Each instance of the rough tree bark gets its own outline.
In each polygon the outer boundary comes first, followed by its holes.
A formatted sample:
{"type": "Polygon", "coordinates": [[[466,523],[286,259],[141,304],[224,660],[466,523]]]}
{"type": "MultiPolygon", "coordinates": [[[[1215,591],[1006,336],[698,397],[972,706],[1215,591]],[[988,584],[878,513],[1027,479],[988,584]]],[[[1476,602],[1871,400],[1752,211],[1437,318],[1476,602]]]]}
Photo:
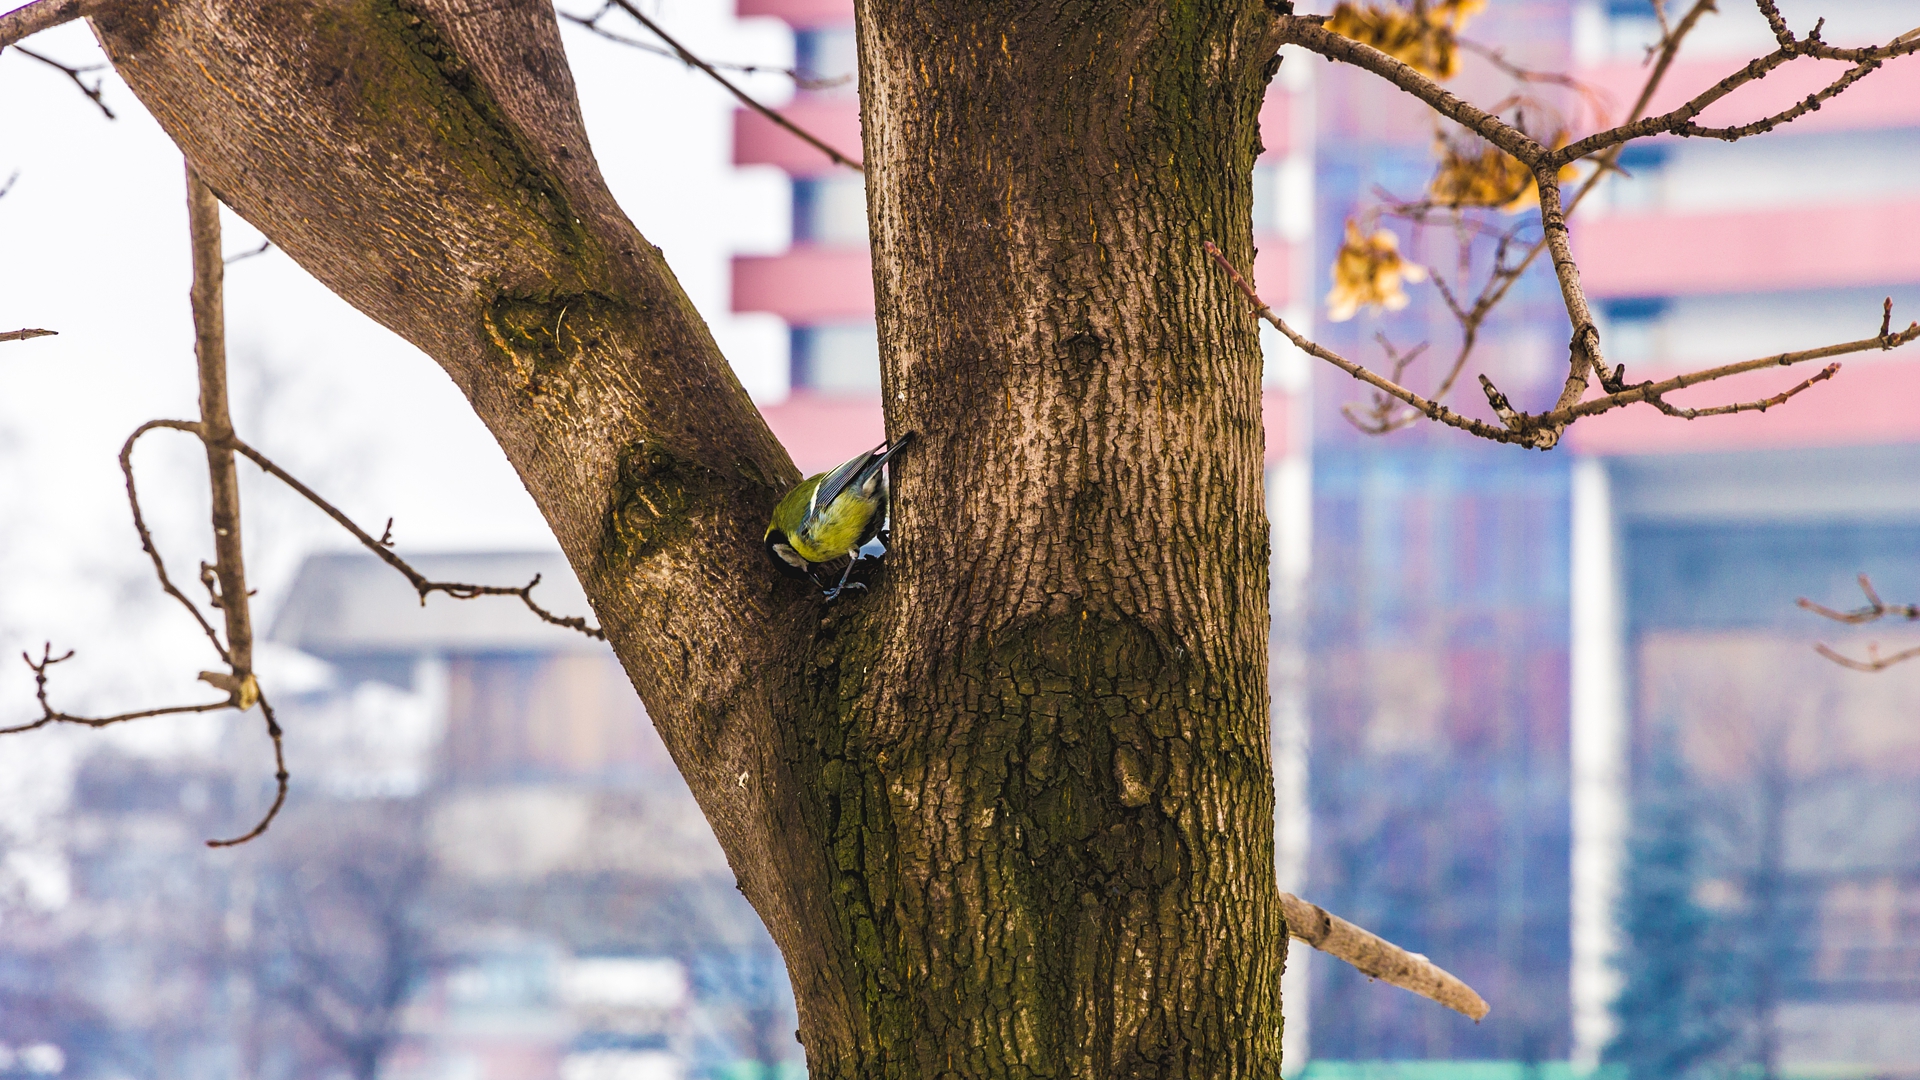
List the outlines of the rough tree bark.
{"type": "Polygon", "coordinates": [[[1273,876],[1266,672],[1267,575],[1257,337],[1246,309],[1200,249],[1211,238],[1242,266],[1250,261],[1250,168],[1258,151],[1257,110],[1273,65],[1275,19],[1259,1],[861,0],[858,7],[865,141],[888,428],[920,435],[898,462],[894,549],[871,591],[832,609],[767,568],[758,543],[769,509],[796,476],[671,274],[610,197],[589,151],[549,0],[99,0],[92,17],[115,65],[219,197],[336,292],[431,355],[464,390],[541,507],[752,901],[787,958],[812,1076],[1280,1076],[1280,973],[1287,944],[1273,876]]]}

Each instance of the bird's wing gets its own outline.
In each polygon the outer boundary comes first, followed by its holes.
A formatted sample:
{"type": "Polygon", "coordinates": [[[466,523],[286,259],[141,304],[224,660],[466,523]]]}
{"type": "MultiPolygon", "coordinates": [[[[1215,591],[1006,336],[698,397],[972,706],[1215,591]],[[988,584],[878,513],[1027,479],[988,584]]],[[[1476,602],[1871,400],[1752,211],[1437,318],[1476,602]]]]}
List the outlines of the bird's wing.
{"type": "Polygon", "coordinates": [[[831,504],[836,497],[858,476],[867,465],[886,450],[885,443],[871,451],[860,454],[840,465],[824,476],[815,488],[809,503],[807,516],[810,520],[831,504]]]}

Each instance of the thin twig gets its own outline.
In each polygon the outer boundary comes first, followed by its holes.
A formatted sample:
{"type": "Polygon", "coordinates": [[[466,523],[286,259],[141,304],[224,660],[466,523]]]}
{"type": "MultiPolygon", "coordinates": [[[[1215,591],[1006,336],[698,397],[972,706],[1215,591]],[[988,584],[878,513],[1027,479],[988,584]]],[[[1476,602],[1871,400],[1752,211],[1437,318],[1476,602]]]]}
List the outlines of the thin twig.
{"type": "Polygon", "coordinates": [[[1497,69],[1517,82],[1559,86],[1572,91],[1581,98],[1597,118],[1605,115],[1606,95],[1594,86],[1564,73],[1527,69],[1508,60],[1503,49],[1487,46],[1467,39],[1455,37],[1455,43],[1461,48],[1480,56],[1497,69]]]}
{"type": "MultiPolygon", "coordinates": [[[[1860,573],[1857,580],[1867,603],[1863,607],[1845,611],[1830,608],[1804,597],[1797,599],[1797,606],[1831,620],[1849,625],[1861,625],[1892,617],[1913,621],[1920,620],[1920,604],[1889,604],[1882,600],[1866,573],[1860,573]]],[[[1888,656],[1880,656],[1878,643],[1868,643],[1866,660],[1857,660],[1844,655],[1824,643],[1816,645],[1815,651],[1826,659],[1849,669],[1864,672],[1880,671],[1920,655],[1920,645],[1888,656]]]]}
{"type": "MultiPolygon", "coordinates": [[[[612,0],[608,0],[592,17],[585,17],[562,11],[556,12],[559,18],[580,26],[599,37],[637,50],[681,61],[678,51],[635,39],[609,30],[600,24],[600,20],[617,7],[612,0]]],[[[851,81],[852,75],[843,75],[829,78],[806,74],[795,68],[716,61],[709,61],[714,68],[749,74],[778,74],[793,80],[797,88],[807,90],[824,90],[842,86],[851,81]]]]}
{"type": "Polygon", "coordinates": [[[1826,607],[1804,597],[1798,599],[1797,606],[1831,620],[1851,625],[1860,625],[1873,622],[1890,615],[1912,621],[1920,620],[1920,604],[1908,604],[1890,605],[1884,602],[1873,587],[1867,574],[1860,573],[1857,580],[1867,601],[1867,606],[1847,611],[1840,611],[1826,607]]]}
{"type": "Polygon", "coordinates": [[[1421,954],[1413,953],[1291,894],[1281,892],[1281,905],[1290,936],[1348,963],[1362,973],[1419,994],[1479,1022],[1488,1014],[1489,1006],[1471,987],[1421,954]]]}
{"type": "Polygon", "coordinates": [[[56,331],[34,328],[23,328],[15,331],[0,332],[0,342],[7,341],[27,340],[40,337],[57,335],[56,331]]]}
{"type": "Polygon", "coordinates": [[[1558,167],[1616,145],[1647,136],[1660,134],[1733,140],[1760,133],[1812,111],[1888,60],[1920,52],[1920,39],[1904,35],[1883,46],[1849,49],[1829,46],[1814,35],[1796,39],[1782,24],[1780,48],[1751,62],[1673,110],[1656,116],[1644,117],[1589,136],[1550,153],[1546,159],[1558,167]],[[1724,128],[1705,128],[1693,122],[1708,107],[1742,86],[1762,79],[1781,66],[1801,58],[1843,61],[1857,65],[1826,88],[1791,108],[1750,124],[1724,128]]]}
{"type": "Polygon", "coordinates": [[[863,163],[847,156],[749,95],[719,72],[713,65],[693,54],[627,0],[609,0],[671,47],[683,62],[702,71],[725,88],[739,101],[822,152],[837,164],[859,171],[864,172],[863,163]]]}
{"type": "Polygon", "coordinates": [[[213,848],[236,846],[255,839],[266,831],[284,805],[289,791],[289,773],[285,762],[282,730],[278,724],[275,713],[263,693],[257,703],[262,711],[275,757],[276,796],[268,810],[253,828],[241,836],[224,840],[206,840],[206,846],[213,848]]]}
{"type": "Polygon", "coordinates": [[[348,531],[364,546],[404,576],[416,590],[423,606],[428,595],[437,592],[459,599],[471,599],[482,596],[516,596],[534,614],[549,624],[575,630],[599,640],[606,640],[605,632],[579,616],[564,617],[553,614],[533,600],[531,592],[542,580],[538,573],[527,585],[514,587],[434,581],[419,572],[393,551],[391,538],[392,520],[388,520],[385,536],[375,538],[322,496],[245,442],[235,438],[230,443],[232,449],[298,493],[348,531]]]}
{"type": "Polygon", "coordinates": [[[1765,399],[1704,408],[1681,408],[1670,405],[1657,395],[1650,395],[1645,399],[1667,415],[1688,420],[1705,417],[1752,411],[1764,412],[1768,409],[1783,404],[1789,399],[1810,388],[1816,383],[1829,379],[1838,373],[1841,367],[1840,363],[1831,363],[1816,374],[1788,389],[1765,399]]]}
{"type": "Polygon", "coordinates": [[[1920,645],[1888,656],[1880,656],[1878,643],[1870,643],[1867,647],[1867,659],[1863,661],[1850,658],[1823,644],[1816,644],[1815,649],[1816,653],[1841,666],[1857,671],[1871,673],[1894,666],[1920,655],[1920,645]]]}
{"type": "Polygon", "coordinates": [[[271,239],[263,239],[258,246],[234,255],[225,257],[223,261],[223,265],[229,265],[264,254],[273,248],[271,239]]]}
{"type": "Polygon", "coordinates": [[[13,45],[16,51],[32,59],[62,72],[110,120],[116,119],[115,114],[103,99],[104,77],[97,78],[91,87],[80,77],[85,73],[104,69],[105,65],[91,65],[84,67],[73,67],[20,45],[13,45]]]}
{"type": "Polygon", "coordinates": [[[49,702],[47,689],[48,671],[52,666],[73,658],[72,649],[57,657],[52,655],[50,642],[43,645],[43,657],[37,661],[29,653],[23,652],[21,656],[35,675],[36,699],[42,710],[42,717],[32,722],[0,729],[0,735],[23,733],[58,723],[71,724],[99,728],[134,720],[166,715],[210,712],[231,708],[229,700],[201,704],[161,707],[99,717],[80,716],[54,709],[49,702]]]}
{"type": "Polygon", "coordinates": [[[119,457],[134,525],[141,541],[142,550],[149,556],[163,591],[187,609],[202,629],[223,662],[230,660],[225,644],[211,623],[194,603],[173,584],[160,553],[145,522],[136,487],[131,456],[138,440],[150,430],[165,429],[184,431],[204,440],[203,428],[195,422],[172,420],[153,420],[142,424],[124,442],[119,457]]]}

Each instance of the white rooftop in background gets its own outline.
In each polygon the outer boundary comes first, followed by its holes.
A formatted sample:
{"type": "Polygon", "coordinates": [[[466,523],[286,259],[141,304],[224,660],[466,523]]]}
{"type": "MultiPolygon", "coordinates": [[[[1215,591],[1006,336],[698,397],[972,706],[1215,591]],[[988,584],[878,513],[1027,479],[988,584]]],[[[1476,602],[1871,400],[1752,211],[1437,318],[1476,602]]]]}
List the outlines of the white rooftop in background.
{"type": "MultiPolygon", "coordinates": [[[[608,646],[579,632],[543,622],[515,596],[490,596],[461,601],[439,593],[430,594],[424,606],[411,585],[400,573],[369,552],[310,555],[303,564],[285,602],[273,622],[267,638],[324,658],[348,654],[504,651],[545,652],[601,652],[608,646]]],[[[496,553],[402,555],[412,567],[433,580],[492,586],[520,587],[540,575],[532,596],[542,607],[559,617],[580,616],[596,622],[578,581],[559,552],[504,552],[496,553]]]]}

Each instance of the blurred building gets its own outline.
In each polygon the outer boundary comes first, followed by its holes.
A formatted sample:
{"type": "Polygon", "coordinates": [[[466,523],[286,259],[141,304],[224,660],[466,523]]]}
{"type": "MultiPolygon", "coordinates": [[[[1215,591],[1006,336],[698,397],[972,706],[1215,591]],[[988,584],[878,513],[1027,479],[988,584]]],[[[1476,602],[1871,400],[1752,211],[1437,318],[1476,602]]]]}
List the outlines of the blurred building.
{"type": "MultiPolygon", "coordinates": [[[[294,795],[264,838],[240,848],[208,854],[202,841],[244,830],[273,797],[255,714],[231,718],[213,750],[149,760],[97,749],[80,768],[66,822],[72,898],[50,913],[10,912],[0,931],[0,1030],[11,1044],[0,1075],[52,1073],[86,1077],[323,1078],[406,1080],[772,1080],[802,1073],[794,1010],[782,964],[608,646],[539,621],[514,597],[420,602],[405,580],[369,554],[314,555],[302,567],[260,653],[285,731],[294,795]]],[[[412,562],[434,579],[519,586],[540,574],[539,600],[560,613],[590,610],[559,555],[418,556],[412,562]]]]}
{"type": "MultiPolygon", "coordinates": [[[[1268,485],[1275,530],[1274,716],[1282,883],[1453,968],[1486,994],[1495,1011],[1479,1026],[1298,951],[1288,982],[1289,1066],[1322,1075],[1506,1075],[1558,1062],[1590,1067],[1610,1040],[1626,941],[1618,931],[1629,827],[1652,746],[1677,746],[1704,832],[1697,887],[1735,986],[1718,989],[1730,1031],[1715,1064],[1827,1075],[1920,1075],[1920,965],[1908,944],[1920,926],[1919,773],[1912,767],[1914,674],[1856,675],[1811,654],[1811,642],[1866,640],[1793,606],[1799,595],[1846,607],[1864,570],[1890,601],[1920,599],[1919,362],[1909,354],[1848,357],[1843,374],[1774,411],[1686,423],[1638,409],[1586,423],[1554,454],[1526,454],[1420,423],[1383,436],[1361,434],[1344,414],[1368,396],[1268,337],[1268,485]],[[1756,939],[1772,936],[1781,961],[1755,967],[1756,939]]],[[[1636,379],[1872,334],[1887,295],[1901,326],[1920,310],[1920,60],[1892,62],[1817,113],[1764,138],[1733,144],[1665,139],[1634,145],[1577,216],[1575,242],[1611,354],[1636,379]]],[[[1403,313],[1330,324],[1319,304],[1346,220],[1390,196],[1417,197],[1433,173],[1434,120],[1422,107],[1373,77],[1290,55],[1269,95],[1255,180],[1256,282],[1274,307],[1336,349],[1370,358],[1432,342],[1405,377],[1422,390],[1437,382],[1459,330],[1429,284],[1403,313]]],[[[780,167],[792,177],[794,237],[790,252],[735,260],[734,307],[778,314],[792,326],[792,395],[765,412],[804,470],[823,468],[879,440],[878,368],[861,178],[752,112],[736,113],[736,162],[780,167]]],[[[1658,22],[1647,0],[1510,0],[1477,14],[1468,34],[1529,69],[1570,71],[1598,93],[1585,97],[1532,88],[1571,127],[1635,99],[1658,22]]],[[[1484,329],[1465,383],[1484,370],[1514,399],[1540,405],[1558,391],[1569,327],[1550,273],[1523,278],[1484,329]]],[[[1728,5],[1701,25],[1652,108],[1668,109],[1773,46],[1756,10],[1728,5]]],[[[736,0],[741,16],[775,16],[793,27],[801,70],[828,81],[855,71],[848,0],[736,0]]],[[[1786,17],[1802,32],[1823,16],[1827,41],[1886,41],[1920,20],[1902,0],[1787,0],[1786,17]]],[[[785,114],[851,155],[860,149],[855,87],[843,83],[799,92],[785,114]]],[[[1792,66],[1716,107],[1707,118],[1758,116],[1804,97],[1838,73],[1820,64],[1792,66]]],[[[1812,372],[1745,375],[1680,404],[1768,397],[1812,372]]],[[[1451,273],[1453,237],[1392,222],[1413,258],[1451,273]]],[[[1479,102],[1506,98],[1514,82],[1471,56],[1455,85],[1479,102]]],[[[1455,392],[1454,407],[1483,415],[1477,394],[1455,392]]]]}

